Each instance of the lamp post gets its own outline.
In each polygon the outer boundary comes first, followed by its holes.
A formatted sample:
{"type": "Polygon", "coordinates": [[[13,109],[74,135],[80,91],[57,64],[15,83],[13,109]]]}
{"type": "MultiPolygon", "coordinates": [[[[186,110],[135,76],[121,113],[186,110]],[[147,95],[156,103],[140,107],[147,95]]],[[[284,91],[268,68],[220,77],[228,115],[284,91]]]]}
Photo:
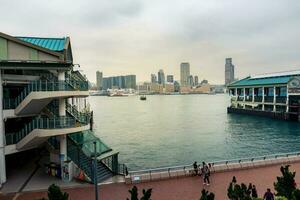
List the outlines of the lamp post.
{"type": "Polygon", "coordinates": [[[93,142],[94,146],[94,176],[95,192],[95,200],[99,200],[98,195],[98,191],[97,176],[97,152],[96,148],[97,144],[96,141],[93,142]]]}

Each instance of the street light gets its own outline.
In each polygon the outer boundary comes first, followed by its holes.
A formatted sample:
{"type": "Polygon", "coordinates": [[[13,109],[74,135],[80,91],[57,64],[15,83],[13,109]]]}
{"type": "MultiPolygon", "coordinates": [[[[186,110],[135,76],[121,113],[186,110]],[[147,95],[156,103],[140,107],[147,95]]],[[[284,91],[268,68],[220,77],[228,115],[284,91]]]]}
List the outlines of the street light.
{"type": "Polygon", "coordinates": [[[98,191],[97,176],[97,151],[96,149],[97,145],[96,141],[92,142],[94,143],[94,176],[95,192],[95,200],[99,200],[98,195],[98,191]]]}

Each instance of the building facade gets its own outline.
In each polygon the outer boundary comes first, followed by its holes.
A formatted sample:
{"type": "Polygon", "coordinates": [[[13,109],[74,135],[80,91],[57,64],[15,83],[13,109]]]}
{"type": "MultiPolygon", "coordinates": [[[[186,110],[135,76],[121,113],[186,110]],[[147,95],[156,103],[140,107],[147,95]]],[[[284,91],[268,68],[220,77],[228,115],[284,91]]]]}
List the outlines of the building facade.
{"type": "Polygon", "coordinates": [[[188,78],[188,85],[190,86],[194,86],[194,80],[192,75],[191,74],[188,78]]]}
{"type": "Polygon", "coordinates": [[[228,85],[228,89],[231,96],[231,104],[228,109],[229,112],[236,112],[248,114],[254,114],[289,120],[293,120],[300,121],[300,71],[292,71],[288,72],[284,72],[260,75],[251,77],[250,76],[238,81],[236,81],[228,85]]]}
{"type": "Polygon", "coordinates": [[[188,79],[190,75],[190,64],[188,63],[181,63],[180,68],[180,82],[181,86],[188,86],[189,84],[188,79]]]}
{"type": "Polygon", "coordinates": [[[227,85],[231,83],[235,80],[234,75],[234,68],[235,68],[233,64],[232,63],[232,58],[226,58],[225,63],[225,85],[227,85]]]}
{"type": "Polygon", "coordinates": [[[155,74],[151,74],[151,83],[157,83],[157,76],[155,74]]]}
{"type": "Polygon", "coordinates": [[[136,75],[128,75],[124,76],[120,76],[108,77],[103,78],[103,90],[112,89],[136,89],[136,75]]]}
{"type": "Polygon", "coordinates": [[[158,83],[164,85],[165,83],[165,75],[163,70],[161,68],[158,73],[158,83]]]}
{"type": "Polygon", "coordinates": [[[15,158],[21,153],[25,153],[39,149],[45,149],[49,155],[49,163],[53,162],[57,166],[61,179],[68,180],[72,178],[72,169],[76,168],[82,171],[89,180],[93,181],[92,176],[91,163],[82,161],[91,160],[93,149],[89,142],[94,141],[98,147],[97,154],[102,157],[97,161],[99,168],[97,175],[100,181],[119,173],[118,153],[107,154],[111,149],[107,146],[97,137],[92,133],[92,114],[87,105],[88,89],[88,82],[84,76],[78,71],[73,71],[73,60],[70,37],[58,38],[14,37],[0,32],[0,136],[0,187],[7,181],[6,172],[14,167],[10,162],[6,162],[6,157],[15,158]],[[104,164],[106,159],[111,159],[115,163],[108,167],[104,164]],[[104,175],[102,170],[108,172],[104,175]],[[86,139],[89,139],[88,144],[86,139]]]}
{"type": "Polygon", "coordinates": [[[198,76],[194,76],[194,85],[197,86],[199,85],[199,80],[198,76]]]}
{"type": "Polygon", "coordinates": [[[96,84],[97,90],[102,90],[103,77],[103,73],[99,71],[97,71],[96,74],[96,84]]]}
{"type": "Polygon", "coordinates": [[[172,75],[167,75],[167,82],[169,83],[173,83],[174,81],[174,76],[172,75]]]}

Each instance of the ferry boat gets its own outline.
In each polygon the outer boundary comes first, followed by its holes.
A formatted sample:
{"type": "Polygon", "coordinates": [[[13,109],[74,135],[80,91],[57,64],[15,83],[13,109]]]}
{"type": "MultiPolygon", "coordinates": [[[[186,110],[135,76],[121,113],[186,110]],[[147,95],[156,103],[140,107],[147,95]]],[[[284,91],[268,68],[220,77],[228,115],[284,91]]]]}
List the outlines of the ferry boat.
{"type": "Polygon", "coordinates": [[[143,96],[140,96],[140,100],[146,100],[146,96],[145,95],[141,95],[143,96]]]}

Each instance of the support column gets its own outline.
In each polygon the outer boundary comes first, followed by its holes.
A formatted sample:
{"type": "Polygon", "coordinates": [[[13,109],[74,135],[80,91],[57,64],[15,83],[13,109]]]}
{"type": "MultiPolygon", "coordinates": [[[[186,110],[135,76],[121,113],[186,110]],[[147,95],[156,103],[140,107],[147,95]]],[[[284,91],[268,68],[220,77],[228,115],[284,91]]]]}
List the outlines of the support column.
{"type": "MultiPolygon", "coordinates": [[[[60,157],[61,167],[62,173],[60,174],[63,174],[63,169],[64,161],[68,160],[67,159],[67,139],[66,135],[61,135],[59,136],[60,140],[60,157]]],[[[65,117],[66,115],[66,99],[62,98],[60,99],[59,100],[59,117],[65,117]]],[[[65,73],[64,71],[60,71],[59,73],[58,71],[58,79],[60,83],[59,84],[61,90],[63,90],[64,86],[63,83],[65,80],[65,73]]],[[[65,123],[63,120],[59,123],[65,123]]],[[[63,179],[63,176],[62,177],[63,179]]]]}
{"type": "Polygon", "coordinates": [[[235,88],[235,107],[237,108],[238,107],[237,104],[238,99],[237,88],[235,88]]]}
{"type": "Polygon", "coordinates": [[[289,96],[288,91],[287,89],[286,96],[287,94],[286,105],[286,111],[288,114],[289,110],[289,96]]]}
{"type": "Polygon", "coordinates": [[[2,72],[0,69],[0,188],[2,187],[2,183],[3,185],[6,181],[6,169],[5,152],[5,131],[4,127],[3,110],[3,94],[2,77],[2,72]]]}
{"type": "Polygon", "coordinates": [[[264,112],[265,108],[265,104],[264,106],[265,102],[265,89],[266,88],[262,87],[262,109],[264,112]]]}
{"type": "Polygon", "coordinates": [[[274,86],[273,89],[273,112],[276,112],[276,86],[274,86]]]}
{"type": "Polygon", "coordinates": [[[252,89],[252,109],[254,109],[254,99],[255,97],[254,98],[255,93],[254,89],[255,90],[254,86],[252,89]]]}
{"type": "Polygon", "coordinates": [[[245,105],[246,93],[245,95],[246,92],[244,87],[243,90],[243,103],[244,101],[243,105],[243,109],[245,109],[245,105]]]}

